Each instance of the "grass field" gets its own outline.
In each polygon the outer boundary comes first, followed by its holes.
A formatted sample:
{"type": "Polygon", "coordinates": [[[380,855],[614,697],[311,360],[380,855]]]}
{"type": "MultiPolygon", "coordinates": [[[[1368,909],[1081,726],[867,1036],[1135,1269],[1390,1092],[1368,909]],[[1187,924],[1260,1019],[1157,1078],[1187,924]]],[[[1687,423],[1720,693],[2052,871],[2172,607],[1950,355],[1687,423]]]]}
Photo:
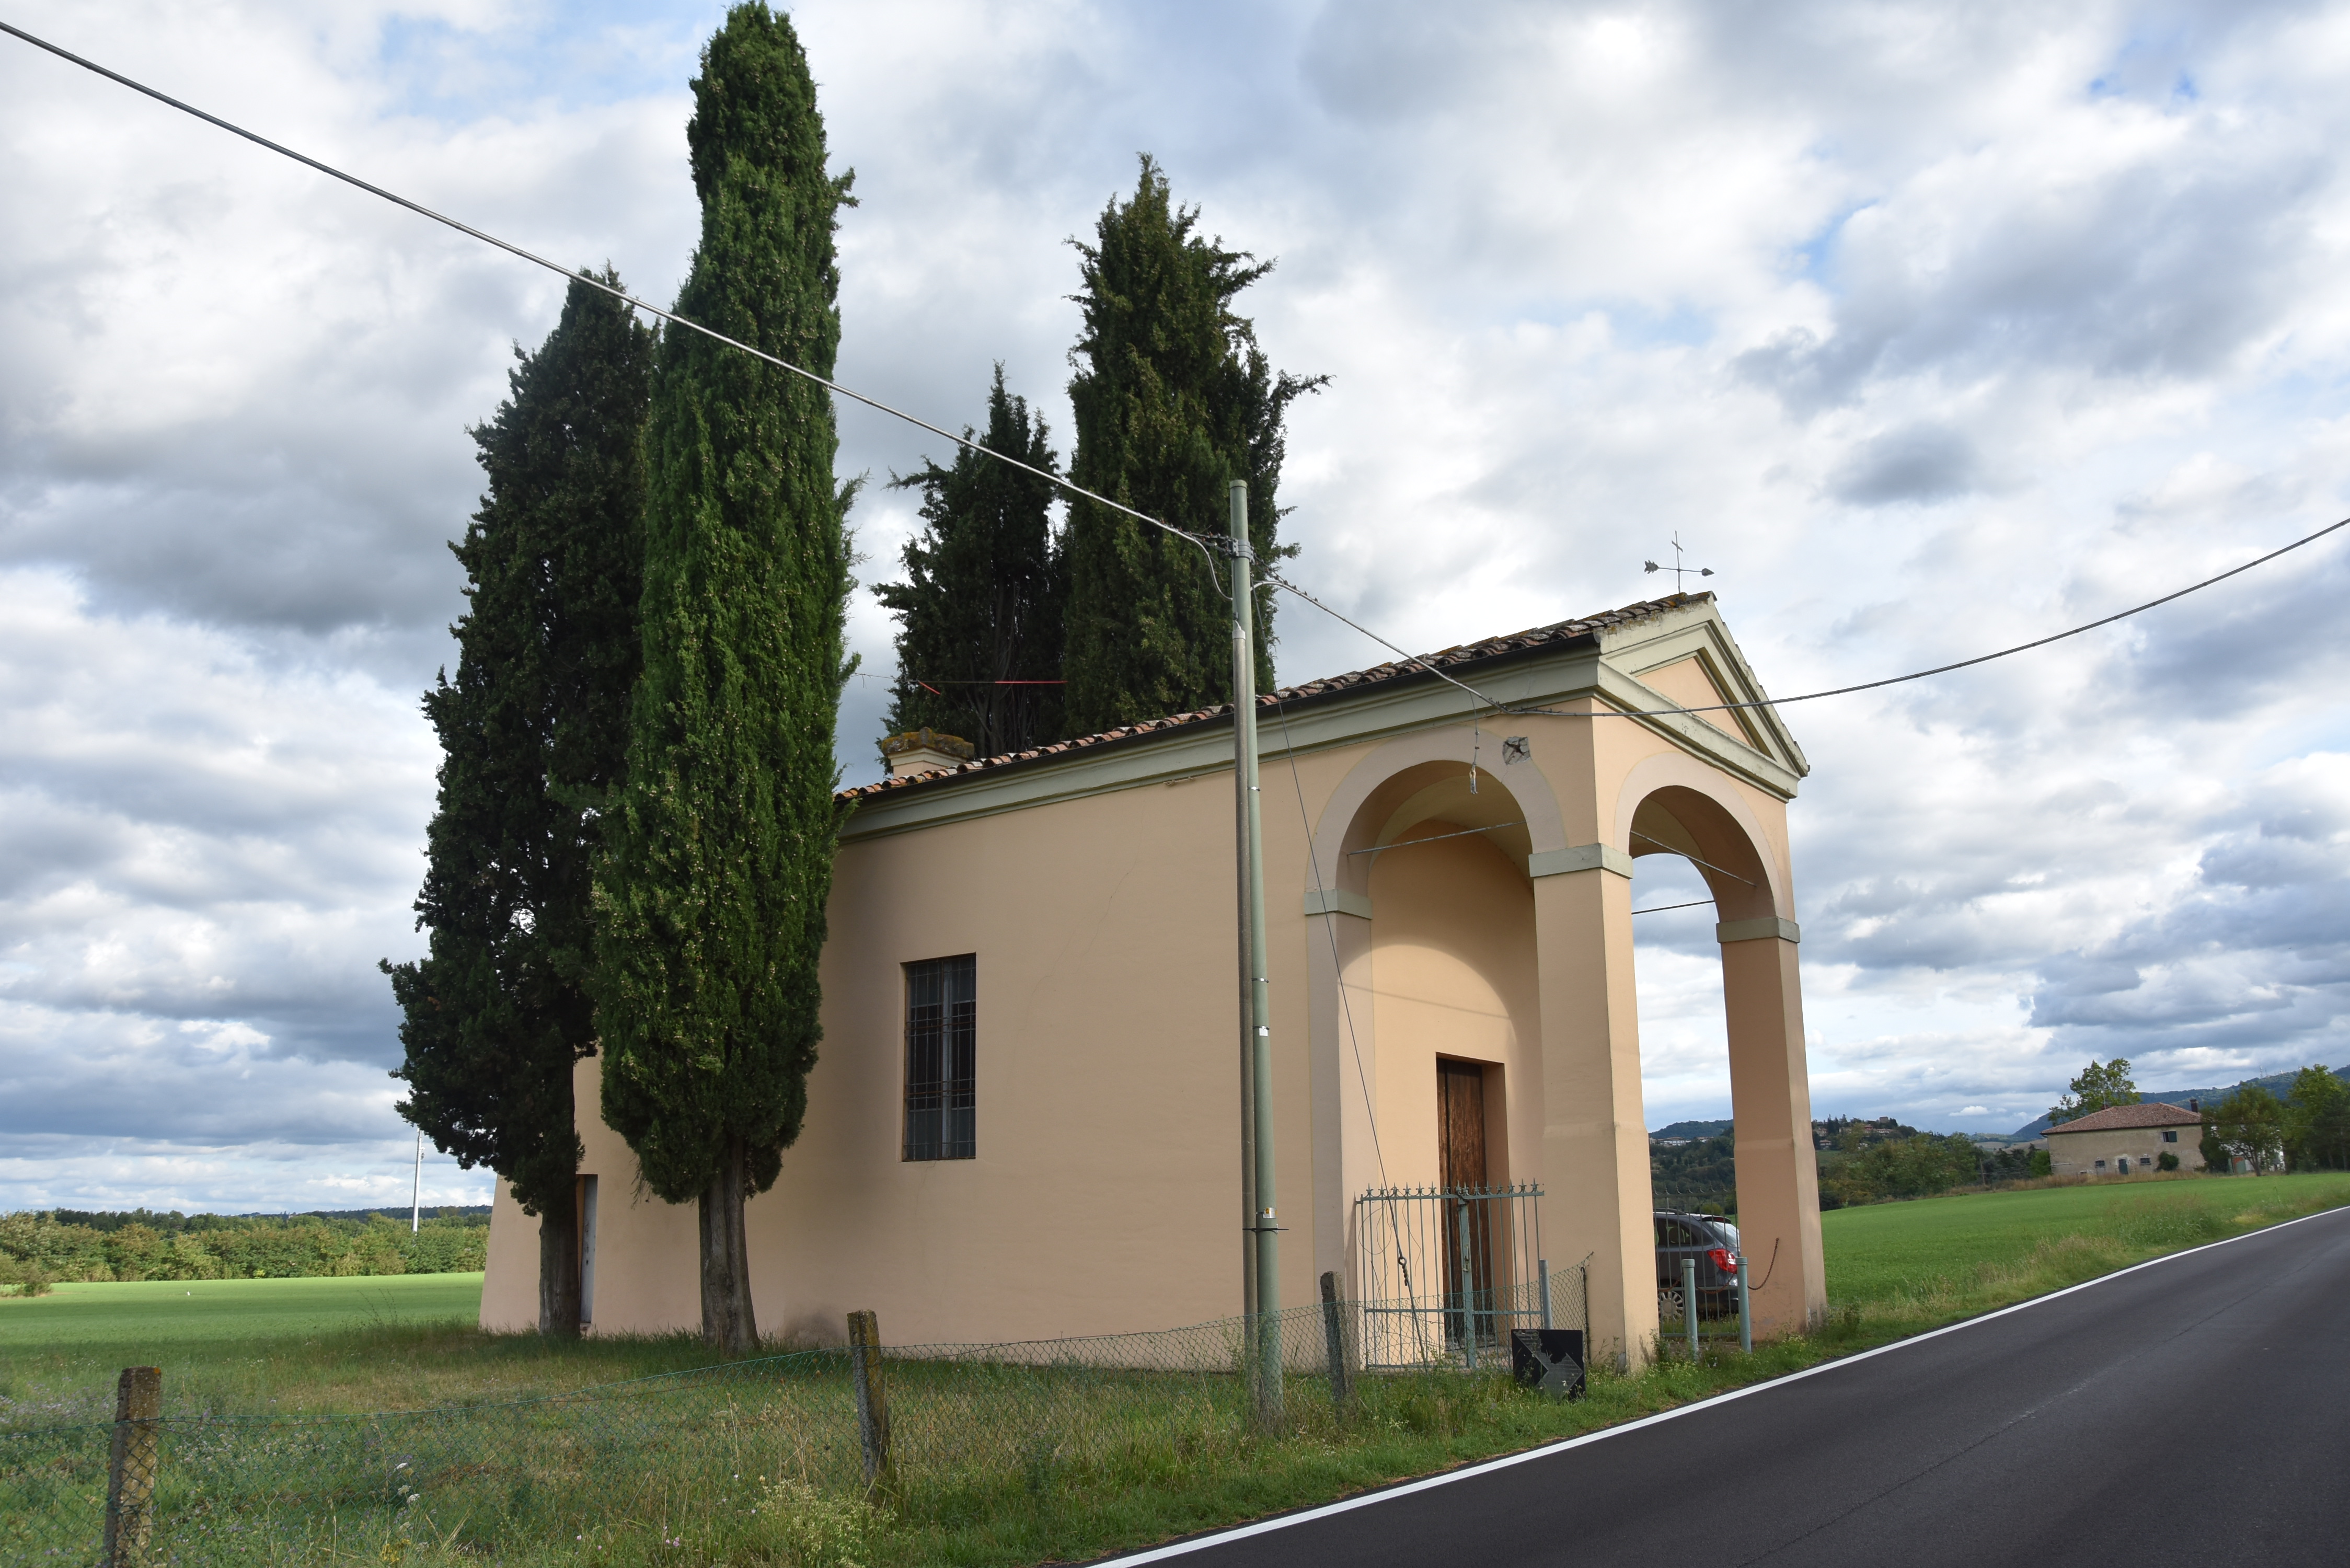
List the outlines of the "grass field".
{"type": "MultiPolygon", "coordinates": [[[[830,1496],[766,1490],[784,1455],[738,1445],[731,1466],[652,1442],[613,1448],[619,1469],[531,1469],[490,1436],[510,1418],[490,1410],[442,1424],[481,1450],[450,1473],[509,1473],[492,1502],[458,1504],[454,1481],[426,1508],[348,1509],[333,1541],[273,1539],[271,1562],[362,1552],[371,1559],[610,1564],[905,1563],[1002,1565],[1080,1558],[1302,1504],[1628,1419],[2087,1279],[2139,1260],[2350,1201],[2350,1175],[2191,1179],[2021,1189],[1840,1210],[1823,1216],[1833,1314],[1816,1334],[1740,1355],[1713,1347],[1696,1365],[1673,1355],[1635,1376],[1596,1376],[1586,1400],[1566,1407],[1521,1396],[1503,1379],[1445,1375],[1374,1378],[1353,1417],[1338,1420],[1311,1378],[1295,1382],[1293,1430],[1275,1438],[1251,1433],[1222,1395],[1138,1379],[1009,1376],[999,1398],[952,1369],[910,1366],[891,1374],[917,1480],[895,1513],[873,1514],[830,1496]],[[922,1460],[923,1431],[941,1457],[922,1460]]],[[[699,1365],[702,1348],[685,1336],[547,1345],[528,1335],[486,1336],[466,1323],[477,1279],[242,1282],[216,1298],[159,1293],[208,1287],[97,1286],[0,1308],[0,1412],[94,1413],[118,1366],[160,1360],[173,1412],[407,1409],[568,1389],[699,1365]]],[[[833,1474],[854,1441],[837,1368],[765,1376],[753,1394],[686,1408],[715,1386],[685,1379],[671,1417],[742,1445],[765,1408],[802,1410],[773,1430],[823,1430],[833,1474]]]]}
{"type": "Polygon", "coordinates": [[[88,1344],[197,1346],[225,1342],[299,1338],[327,1332],[477,1321],[484,1275],[466,1274],[59,1284],[39,1298],[0,1297],[0,1357],[13,1350],[88,1344]]]}
{"type": "Polygon", "coordinates": [[[1840,1210],[1822,1216],[1831,1307],[1891,1333],[1933,1325],[2097,1276],[2133,1262],[2303,1214],[2350,1203],[2350,1175],[2315,1173],[2253,1178],[2153,1177],[2127,1181],[2027,1188],[1840,1210]]]}

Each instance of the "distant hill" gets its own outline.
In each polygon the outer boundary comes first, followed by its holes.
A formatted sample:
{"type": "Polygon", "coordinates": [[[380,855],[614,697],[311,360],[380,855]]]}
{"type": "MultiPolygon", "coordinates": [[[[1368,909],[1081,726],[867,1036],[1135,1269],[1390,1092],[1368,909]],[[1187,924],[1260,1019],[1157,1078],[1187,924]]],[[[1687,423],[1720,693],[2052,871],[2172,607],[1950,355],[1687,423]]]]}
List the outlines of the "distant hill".
{"type": "MultiPolygon", "coordinates": [[[[77,1225],[108,1234],[135,1223],[166,1235],[234,1226],[244,1220],[314,1220],[363,1222],[380,1217],[400,1220],[411,1217],[409,1205],[375,1209],[296,1211],[284,1210],[230,1215],[209,1212],[158,1211],[142,1209],[125,1211],[88,1211],[67,1209],[29,1211],[47,1214],[59,1224],[77,1225]]],[[[421,1219],[486,1224],[491,1212],[490,1206],[424,1206],[421,1219]]]]}
{"type": "MultiPolygon", "coordinates": [[[[314,1210],[301,1211],[294,1217],[335,1220],[367,1220],[379,1216],[399,1220],[409,1219],[411,1213],[411,1205],[382,1208],[342,1210],[314,1210]]],[[[423,1206],[422,1216],[429,1219],[436,1216],[452,1219],[463,1217],[488,1217],[493,1210],[490,1205],[473,1206],[423,1206]]],[[[276,1217],[257,1214],[247,1217],[276,1217]]]]}
{"type": "Polygon", "coordinates": [[[1677,1138],[1689,1139],[1705,1139],[1721,1136],[1732,1129],[1733,1122],[1729,1120],[1683,1120],[1652,1131],[1648,1135],[1653,1139],[1677,1138]]]}
{"type": "MultiPolygon", "coordinates": [[[[2224,1098],[2236,1088],[2257,1085],[2281,1098],[2287,1095],[2295,1074],[2291,1071],[2242,1081],[2234,1085],[2142,1093],[2141,1101],[2185,1106],[2190,1099],[2209,1105],[2224,1098]]],[[[2045,1114],[2009,1136],[2020,1139],[2035,1138],[2046,1131],[2051,1124],[2045,1114]]],[[[2350,1081],[2350,1066],[2332,1069],[2337,1075],[2350,1081]]]]}

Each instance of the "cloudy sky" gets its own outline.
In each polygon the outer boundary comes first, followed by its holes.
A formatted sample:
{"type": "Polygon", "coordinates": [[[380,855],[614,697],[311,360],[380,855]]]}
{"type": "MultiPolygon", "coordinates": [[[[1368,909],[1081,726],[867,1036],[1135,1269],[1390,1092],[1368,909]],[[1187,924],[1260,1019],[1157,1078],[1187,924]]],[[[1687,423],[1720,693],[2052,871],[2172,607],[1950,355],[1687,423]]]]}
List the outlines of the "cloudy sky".
{"type": "MultiPolygon", "coordinates": [[[[993,361],[1064,431],[1077,235],[1151,151],[1212,233],[1280,263],[1248,302],[1276,365],[1333,379],[1297,410],[1284,501],[1301,578],[1406,645],[1430,649],[1648,597],[1640,562],[1687,543],[1768,688],[1782,695],[1942,663],[2110,612],[2240,562],[2350,513],[2350,5],[2107,5],[917,4],[800,5],[835,152],[863,200],[843,228],[843,379],[949,423],[974,420],[993,361]]],[[[276,1209],[405,1201],[411,1143],[391,1110],[395,1017],[376,960],[407,955],[436,753],[417,706],[461,603],[448,552],[480,488],[466,427],[495,409],[513,351],[553,325],[557,281],[0,37],[0,1205],[276,1209]]],[[[2127,1054],[2146,1087],[2204,1085],[2311,1061],[2349,1063],[2350,741],[2334,606],[2350,577],[2350,542],[2328,542],[2120,628],[1963,674],[1787,711],[1815,770],[1794,812],[1815,1107],[1996,1132],[2034,1116],[2090,1055],[2127,1054]]],[[[688,80],[715,5],[16,3],[12,22],[566,262],[611,264],[650,298],[674,295],[696,231],[683,143],[688,80]]],[[[1641,921],[1649,1122],[1728,1111],[1708,911],[1641,921]]],[[[1375,663],[1378,649],[1293,606],[1279,622],[1285,680],[1375,663]]],[[[844,472],[904,471],[938,444],[855,408],[842,414],[844,472]]],[[[870,489],[856,514],[869,581],[887,576],[911,519],[902,497],[870,489]]],[[[852,691],[840,752],[851,779],[871,776],[880,686],[852,691]]],[[[433,1158],[426,1201],[482,1201],[487,1180],[433,1158]]],[[[860,595],[853,632],[872,670],[889,669],[888,618],[860,595]]],[[[1635,894],[1660,905],[1698,892],[1648,859],[1635,894]]]]}

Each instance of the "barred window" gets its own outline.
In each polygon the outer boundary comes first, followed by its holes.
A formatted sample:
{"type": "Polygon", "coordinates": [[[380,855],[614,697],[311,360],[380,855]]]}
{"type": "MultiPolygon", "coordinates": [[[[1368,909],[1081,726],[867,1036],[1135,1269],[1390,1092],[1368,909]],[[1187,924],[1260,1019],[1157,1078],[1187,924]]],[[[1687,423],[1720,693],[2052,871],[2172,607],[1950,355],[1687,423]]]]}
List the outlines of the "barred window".
{"type": "Polygon", "coordinates": [[[975,956],[965,955],[906,964],[906,1065],[904,1158],[910,1160],[970,1158],[975,1156],[975,956]]]}

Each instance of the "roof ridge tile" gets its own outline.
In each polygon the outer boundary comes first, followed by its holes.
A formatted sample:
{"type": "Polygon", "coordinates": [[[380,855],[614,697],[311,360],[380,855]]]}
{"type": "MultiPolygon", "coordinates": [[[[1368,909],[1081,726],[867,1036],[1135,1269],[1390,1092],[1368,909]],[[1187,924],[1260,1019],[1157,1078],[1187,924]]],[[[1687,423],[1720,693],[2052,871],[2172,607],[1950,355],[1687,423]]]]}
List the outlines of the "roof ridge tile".
{"type": "MultiPolygon", "coordinates": [[[[1360,689],[1427,673],[1419,667],[1449,668],[1549,642],[1569,641],[1602,628],[1648,618],[1672,609],[1713,600],[1711,591],[1676,594],[1448,648],[1409,659],[1398,659],[1262,693],[1256,701],[1261,707],[1344,690],[1360,689]]],[[[915,784],[991,770],[1045,756],[1064,754],[1141,734],[1206,722],[1229,715],[1232,705],[1226,703],[1144,721],[1019,752],[978,758],[951,766],[890,777],[836,792],[837,801],[853,803],[915,784]]]]}

